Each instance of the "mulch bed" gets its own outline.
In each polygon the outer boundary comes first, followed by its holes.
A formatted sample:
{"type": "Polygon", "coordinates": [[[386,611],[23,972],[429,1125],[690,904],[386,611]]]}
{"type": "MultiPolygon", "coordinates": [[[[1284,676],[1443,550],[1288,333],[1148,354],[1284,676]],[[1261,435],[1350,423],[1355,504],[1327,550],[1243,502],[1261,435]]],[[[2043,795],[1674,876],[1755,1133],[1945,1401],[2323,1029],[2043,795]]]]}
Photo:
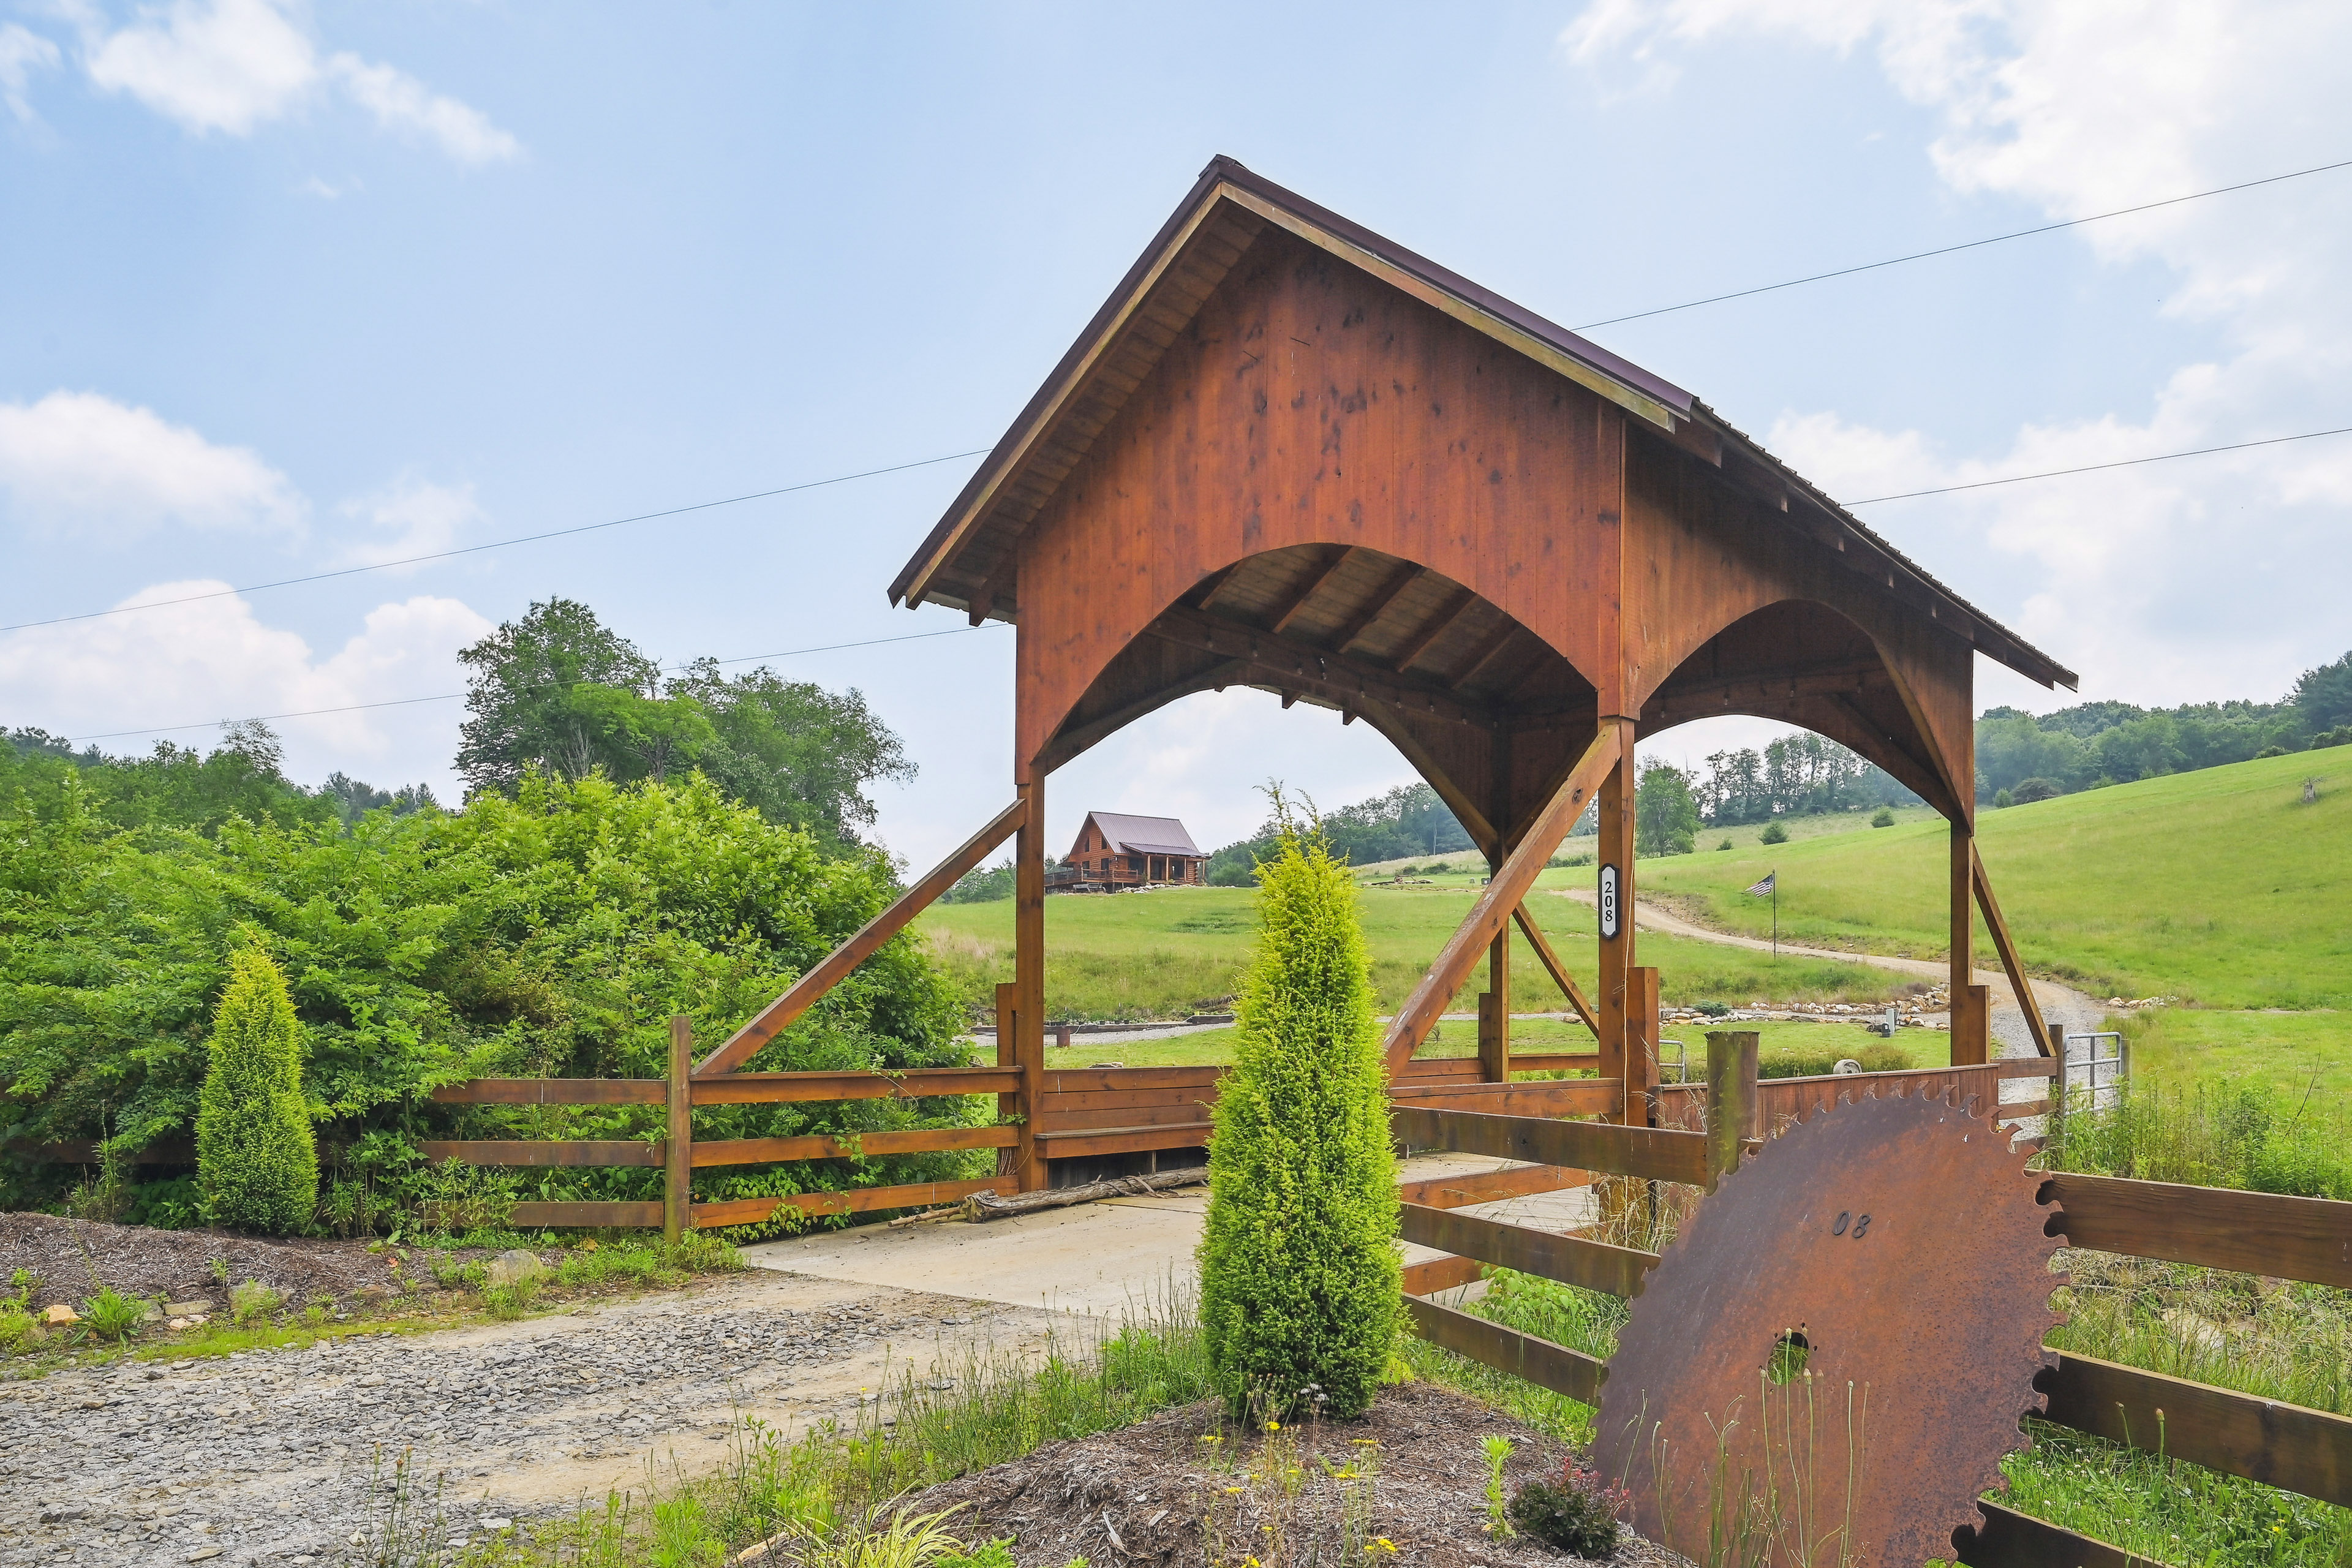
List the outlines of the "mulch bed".
{"type": "MultiPolygon", "coordinates": [[[[908,1512],[928,1513],[961,1504],[950,1526],[960,1538],[1011,1537],[1020,1568],[1061,1568],[1081,1554],[1096,1564],[1160,1568],[1267,1555],[1265,1489],[1244,1476],[1260,1464],[1258,1439],[1223,1424],[1215,1402],[1202,1402],[1111,1433],[1047,1446],[1025,1457],[926,1489],[907,1501],[908,1512]],[[1202,1440],[1222,1431],[1221,1444],[1202,1440]]],[[[1570,1555],[1526,1539],[1497,1541],[1486,1537],[1485,1437],[1501,1434],[1518,1445],[1506,1468],[1507,1491],[1535,1476],[1557,1477],[1565,1451],[1558,1442],[1467,1396],[1425,1383],[1387,1387],[1366,1419],[1297,1429],[1304,1480],[1287,1518],[1292,1561],[1308,1561],[1305,1538],[1317,1537],[1322,1561],[1333,1560],[1340,1493],[1318,1458],[1345,1466],[1366,1437],[1379,1444],[1380,1467],[1370,1529],[1396,1548],[1367,1559],[1425,1568],[1504,1568],[1576,1562],[1570,1555]]],[[[1681,1565],[1681,1559],[1627,1532],[1611,1563],[1624,1565],[1681,1565]]]]}
{"type": "Polygon", "coordinates": [[[103,1285],[134,1297],[180,1301],[205,1300],[225,1309],[228,1291],[216,1277],[214,1260],[224,1260],[231,1285],[255,1279],[297,1307],[322,1296],[342,1302],[387,1295],[396,1283],[386,1257],[368,1251],[364,1241],[299,1238],[261,1240],[219,1231],[173,1230],[79,1221],[40,1213],[0,1214],[0,1287],[24,1268],[37,1279],[31,1300],[35,1306],[78,1303],[103,1285]]]}

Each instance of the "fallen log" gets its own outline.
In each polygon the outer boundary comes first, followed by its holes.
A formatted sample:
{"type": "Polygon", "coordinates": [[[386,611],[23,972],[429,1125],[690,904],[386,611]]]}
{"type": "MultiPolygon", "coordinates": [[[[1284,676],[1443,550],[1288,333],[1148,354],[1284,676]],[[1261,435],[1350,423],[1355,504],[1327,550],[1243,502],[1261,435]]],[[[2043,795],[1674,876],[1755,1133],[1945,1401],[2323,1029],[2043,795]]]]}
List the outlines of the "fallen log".
{"type": "Polygon", "coordinates": [[[960,1211],[966,1221],[976,1222],[1015,1215],[1122,1195],[1139,1195],[1202,1183],[1209,1179],[1206,1166],[1133,1176],[1108,1178],[1073,1186],[1042,1190],[1003,1198],[987,1191],[966,1197],[960,1211]]]}

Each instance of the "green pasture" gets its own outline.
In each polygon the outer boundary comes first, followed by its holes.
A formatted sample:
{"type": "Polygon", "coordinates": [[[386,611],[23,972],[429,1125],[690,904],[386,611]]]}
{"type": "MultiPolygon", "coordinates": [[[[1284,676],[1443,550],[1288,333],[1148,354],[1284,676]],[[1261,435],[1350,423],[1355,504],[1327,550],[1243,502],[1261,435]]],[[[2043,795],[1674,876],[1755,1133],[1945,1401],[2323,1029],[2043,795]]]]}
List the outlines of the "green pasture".
{"type": "Polygon", "coordinates": [[[2116,1020],[2129,1038],[2135,1077],[2168,1087],[2186,1089],[2200,1083],[2267,1084],[2290,1103],[2309,1092],[2316,1102],[2331,1106],[2352,1105],[2352,1012],[2331,1009],[2300,1012],[2164,1008],[2116,1020]]]}
{"type": "MultiPolygon", "coordinates": [[[[1122,1035],[1078,1036],[1067,1049],[1047,1046],[1047,1068],[1063,1069],[1110,1063],[1129,1067],[1226,1065],[1233,1060],[1234,1030],[1228,1026],[1171,1038],[1137,1039],[1122,1035]]],[[[1727,1025],[1667,1025],[1664,1037],[1685,1047],[1692,1078],[1704,1077],[1706,1031],[1711,1027],[1753,1029],[1760,1034],[1760,1052],[1768,1058],[1777,1052],[1859,1058],[1865,1047],[1888,1044],[1858,1025],[1764,1022],[1727,1025]]],[[[1592,1037],[1575,1020],[1518,1018],[1512,1023],[1512,1050],[1523,1054],[1580,1052],[1592,1049],[1592,1037]]],[[[1475,1056],[1475,1026],[1470,1019],[1457,1018],[1444,1021],[1418,1054],[1424,1058],[1475,1056]]],[[[1892,1043],[1917,1067],[1940,1066],[1948,1061],[1949,1036],[1940,1031],[1907,1029],[1899,1031],[1892,1043]]],[[[1680,1055],[1670,1043],[1665,1053],[1669,1081],[1680,1055]]]]}
{"type": "MultiPolygon", "coordinates": [[[[1045,900],[1047,1017],[1103,1020],[1179,1017],[1233,994],[1257,930],[1253,889],[1193,888],[1107,895],[1063,895],[1045,900]]],[[[1640,962],[1660,967],[1664,998],[1673,1005],[1715,1001],[1735,1005],[1774,1000],[1879,1001],[1925,988],[1906,976],[1835,961],[1781,958],[1695,941],[1642,935],[1640,962]]],[[[1476,896],[1475,879],[1465,875],[1449,886],[1366,887],[1360,901],[1377,994],[1384,1011],[1401,1005],[1469,910],[1476,896]]],[[[992,1005],[993,984],[1013,979],[1013,902],[932,905],[917,925],[973,1005],[992,1005]]],[[[1570,972],[1588,986],[1593,973],[1597,934],[1591,908],[1539,889],[1528,905],[1570,972]]],[[[1568,1005],[1521,936],[1514,932],[1513,1011],[1558,1011],[1568,1005]]],[[[1482,962],[1450,1009],[1469,1012],[1486,984],[1482,962]]],[[[1544,873],[1543,889],[1576,881],[1587,873],[1563,868],[1544,873]]]]}
{"type": "MultiPolygon", "coordinates": [[[[2168,995],[2221,1008],[2352,1006],[2352,774],[2321,783],[2315,805],[2302,805],[2302,784],[2322,763],[2307,752],[2210,768],[1979,814],[1979,851],[2028,966],[2100,995],[2168,995]]],[[[1779,871],[1780,934],[1800,942],[1929,957],[1946,952],[1948,836],[1940,821],[1922,818],[1885,829],[1807,836],[1794,832],[1791,843],[1643,860],[1637,870],[1643,892],[1663,896],[1711,925],[1761,936],[1769,930],[1770,906],[1741,892],[1769,871],[1779,871]]]]}

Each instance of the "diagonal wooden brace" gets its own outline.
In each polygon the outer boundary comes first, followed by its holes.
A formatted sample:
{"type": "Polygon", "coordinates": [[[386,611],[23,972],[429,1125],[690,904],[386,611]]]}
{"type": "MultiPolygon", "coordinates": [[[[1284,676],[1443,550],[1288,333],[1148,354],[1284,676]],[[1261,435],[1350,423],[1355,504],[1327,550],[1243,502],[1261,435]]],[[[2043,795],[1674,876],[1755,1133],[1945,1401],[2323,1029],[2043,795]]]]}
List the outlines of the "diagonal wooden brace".
{"type": "Polygon", "coordinates": [[[1391,1077],[1402,1071],[1489,944],[1507,931],[1516,909],[1631,739],[1631,721],[1604,718],[1591,744],[1493,875],[1466,920],[1450,938],[1432,967],[1397,1015],[1385,1045],[1386,1067],[1391,1077]]]}
{"type": "Polygon", "coordinates": [[[1970,842],[1971,877],[1976,899],[2017,1000],[2025,1016],[2031,1036],[2042,1058],[2054,1058],[2061,1054],[2036,1001],[2023,970],[2021,961],[1992,891],[1982,860],[1970,842]]]}
{"type": "Polygon", "coordinates": [[[1576,984],[1522,902],[1513,909],[1513,917],[1539,961],[1585,1025],[1599,1038],[1600,1027],[1594,1009],[1576,984]]]}
{"type": "Polygon", "coordinates": [[[700,1079],[731,1072],[815,1004],[827,992],[1024,824],[1027,802],[1018,799],[940,864],[798,979],[792,986],[694,1068],[693,1076],[700,1079]]]}

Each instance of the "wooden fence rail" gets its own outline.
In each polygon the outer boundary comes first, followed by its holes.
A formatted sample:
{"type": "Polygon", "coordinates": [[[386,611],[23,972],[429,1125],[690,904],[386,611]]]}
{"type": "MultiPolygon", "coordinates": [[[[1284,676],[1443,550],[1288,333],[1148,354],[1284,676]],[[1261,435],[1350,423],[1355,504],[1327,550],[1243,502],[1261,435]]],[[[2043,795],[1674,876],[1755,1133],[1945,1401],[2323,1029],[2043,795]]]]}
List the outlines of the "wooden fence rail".
{"type": "MultiPolygon", "coordinates": [[[[667,1108],[666,1135],[635,1140],[491,1139],[431,1141],[423,1145],[428,1158],[478,1165],[541,1168],[618,1167],[663,1170],[666,1191],[683,1194],[695,1170],[925,1152],[1019,1148],[1022,1128],[1009,1124],[710,1141],[694,1140],[685,1112],[696,1107],[1020,1094],[1025,1077],[1016,1066],[982,1066],[860,1071],[698,1074],[690,1065],[690,1035],[678,1033],[669,1078],[646,1079],[493,1079],[465,1080],[432,1091],[434,1104],[497,1106],[625,1105],[667,1108]]],[[[1210,1139],[1212,1112],[1225,1068],[1051,1068],[1041,1075],[1034,1136],[1043,1157],[1066,1159],[1202,1147],[1210,1139]]],[[[516,1224],[536,1226],[661,1226],[673,1237],[685,1225],[720,1226],[764,1221],[789,1208],[811,1216],[931,1205],[1017,1184],[1010,1174],[960,1183],[934,1183],[685,1205],[674,1201],[523,1203],[513,1210],[516,1224]]],[[[1431,1058],[1412,1061],[1392,1092],[1399,1106],[1463,1108],[1535,1118],[1610,1114],[1623,1103],[1621,1085],[1587,1077],[1483,1082],[1475,1058],[1431,1058]]],[[[1516,1076],[1591,1071],[1599,1058],[1591,1052],[1517,1056],[1510,1064],[1516,1076]]]]}

